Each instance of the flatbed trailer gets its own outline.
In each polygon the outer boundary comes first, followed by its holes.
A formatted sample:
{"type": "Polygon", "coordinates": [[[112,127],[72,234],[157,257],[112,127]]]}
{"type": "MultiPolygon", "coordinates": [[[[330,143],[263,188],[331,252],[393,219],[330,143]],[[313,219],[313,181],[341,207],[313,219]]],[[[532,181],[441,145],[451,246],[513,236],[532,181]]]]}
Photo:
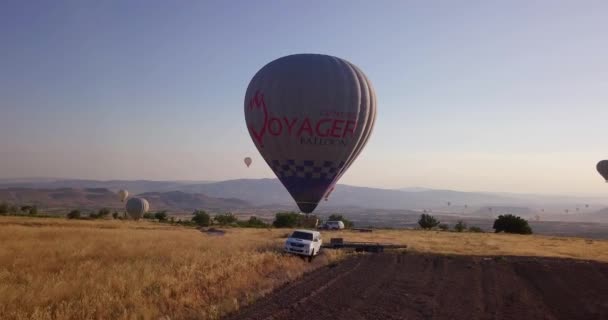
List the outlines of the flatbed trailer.
{"type": "Polygon", "coordinates": [[[332,238],[329,244],[324,244],[321,248],[330,249],[353,249],[357,252],[373,252],[375,253],[384,251],[384,249],[402,249],[407,248],[407,245],[399,245],[382,243],[370,242],[347,242],[340,238],[332,238]]]}

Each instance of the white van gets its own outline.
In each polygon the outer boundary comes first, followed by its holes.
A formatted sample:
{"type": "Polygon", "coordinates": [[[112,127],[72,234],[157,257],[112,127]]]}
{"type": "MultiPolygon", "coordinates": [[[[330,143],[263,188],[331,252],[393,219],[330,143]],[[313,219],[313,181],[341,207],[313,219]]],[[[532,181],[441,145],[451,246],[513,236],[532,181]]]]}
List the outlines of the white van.
{"type": "Polygon", "coordinates": [[[325,228],[331,230],[340,230],[345,228],[345,226],[343,222],[341,221],[327,221],[325,224],[325,228]]]}
{"type": "Polygon", "coordinates": [[[309,258],[309,262],[315,256],[319,254],[322,245],[322,241],[320,232],[316,231],[308,230],[295,230],[288,238],[285,243],[284,251],[288,253],[294,254],[302,256],[306,256],[309,258]]]}

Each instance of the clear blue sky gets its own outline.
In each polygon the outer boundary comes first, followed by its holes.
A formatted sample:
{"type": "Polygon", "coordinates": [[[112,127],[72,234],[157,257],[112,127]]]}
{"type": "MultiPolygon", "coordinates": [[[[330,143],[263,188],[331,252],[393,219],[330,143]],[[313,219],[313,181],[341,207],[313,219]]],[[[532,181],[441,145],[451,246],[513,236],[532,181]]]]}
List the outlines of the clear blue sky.
{"type": "Polygon", "coordinates": [[[0,177],[62,177],[108,179],[173,179],[206,180],[273,177],[245,131],[242,100],[249,80],[262,65],[285,54],[309,52],[340,56],[359,66],[375,85],[378,98],[378,120],[367,148],[340,182],[350,184],[383,187],[419,186],[471,190],[553,193],[600,193],[608,190],[593,168],[598,159],[608,158],[608,18],[608,1],[463,1],[41,1],[1,1],[0,5],[0,177]],[[241,158],[252,154],[255,165],[245,170],[241,158]]]}

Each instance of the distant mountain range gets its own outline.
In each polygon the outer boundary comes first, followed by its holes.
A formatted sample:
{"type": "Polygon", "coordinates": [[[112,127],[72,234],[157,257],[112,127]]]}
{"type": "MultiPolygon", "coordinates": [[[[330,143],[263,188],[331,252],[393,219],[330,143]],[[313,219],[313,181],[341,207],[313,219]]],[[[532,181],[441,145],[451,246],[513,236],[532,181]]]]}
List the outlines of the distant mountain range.
{"type": "MultiPolygon", "coordinates": [[[[250,210],[254,211],[283,209],[296,210],[296,206],[289,194],[277,179],[244,179],[215,182],[203,181],[169,181],[123,180],[100,181],[95,180],[53,179],[22,179],[0,180],[0,199],[22,203],[28,202],[44,204],[50,207],[68,206],[89,207],[109,206],[114,207],[123,207],[113,193],[122,188],[127,189],[133,195],[139,194],[150,201],[152,208],[183,212],[199,208],[211,210],[250,210]]],[[[322,201],[317,212],[364,212],[368,209],[407,212],[428,210],[436,213],[483,217],[490,217],[504,213],[513,213],[531,217],[538,215],[545,217],[549,215],[559,216],[561,220],[608,221],[608,212],[598,211],[608,206],[608,201],[602,198],[585,197],[452,191],[421,188],[386,189],[338,185],[327,202],[322,201]]]]}

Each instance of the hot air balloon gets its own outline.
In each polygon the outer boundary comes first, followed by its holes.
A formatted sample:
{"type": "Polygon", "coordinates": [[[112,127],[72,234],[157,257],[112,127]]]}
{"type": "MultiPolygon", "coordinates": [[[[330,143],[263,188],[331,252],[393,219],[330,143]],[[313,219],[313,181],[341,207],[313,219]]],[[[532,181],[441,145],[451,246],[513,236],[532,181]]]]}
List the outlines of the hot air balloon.
{"type": "Polygon", "coordinates": [[[129,194],[127,190],[122,189],[118,191],[118,195],[120,200],[122,201],[120,202],[124,202],[127,199],[128,195],[129,194]]]}
{"type": "Polygon", "coordinates": [[[247,167],[251,167],[250,166],[252,162],[252,159],[250,157],[246,157],[245,159],[244,157],[244,163],[245,163],[247,167]]]}
{"type": "Polygon", "coordinates": [[[585,208],[589,208],[589,204],[585,204],[585,208]]]}
{"type": "Polygon", "coordinates": [[[142,198],[138,198],[136,197],[128,200],[126,204],[126,210],[130,217],[135,220],[139,220],[149,209],[149,205],[148,201],[142,198]]]}
{"type": "Polygon", "coordinates": [[[608,181],[608,160],[602,160],[597,163],[596,168],[597,170],[600,174],[605,180],[607,183],[608,181]]]}
{"type": "Polygon", "coordinates": [[[252,140],[262,156],[291,195],[302,212],[311,213],[334,186],[361,152],[371,134],[376,116],[376,100],[374,91],[369,81],[359,68],[347,61],[336,57],[314,54],[297,54],[280,58],[269,63],[259,70],[252,79],[246,91],[244,106],[246,124],[252,140]]]}
{"type": "Polygon", "coordinates": [[[449,206],[451,206],[451,202],[448,201],[447,204],[449,206]]]}

